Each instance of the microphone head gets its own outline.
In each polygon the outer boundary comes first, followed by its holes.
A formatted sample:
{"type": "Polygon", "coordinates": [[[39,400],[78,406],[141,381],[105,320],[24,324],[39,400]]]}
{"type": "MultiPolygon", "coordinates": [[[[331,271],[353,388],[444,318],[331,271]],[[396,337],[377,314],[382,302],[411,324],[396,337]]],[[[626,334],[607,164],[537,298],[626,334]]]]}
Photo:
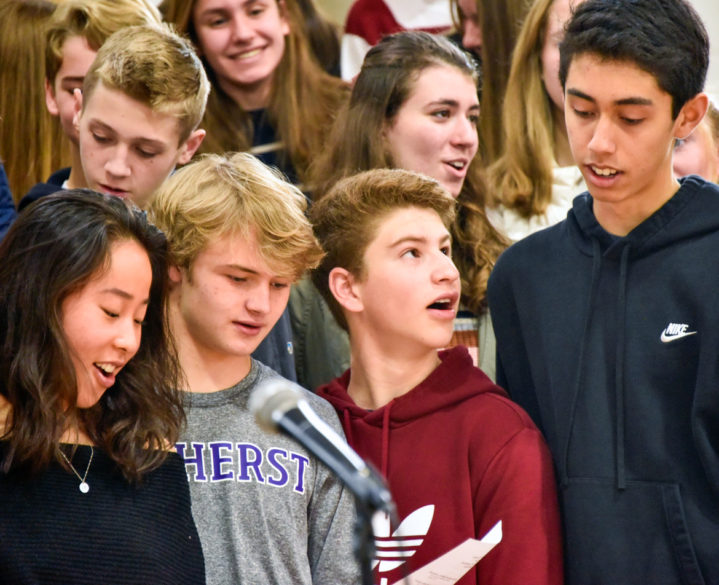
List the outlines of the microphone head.
{"type": "Polygon", "coordinates": [[[248,404],[250,410],[254,415],[259,426],[267,432],[277,432],[277,423],[284,414],[297,406],[302,397],[301,393],[287,380],[280,378],[273,378],[260,384],[251,394],[248,404]]]}

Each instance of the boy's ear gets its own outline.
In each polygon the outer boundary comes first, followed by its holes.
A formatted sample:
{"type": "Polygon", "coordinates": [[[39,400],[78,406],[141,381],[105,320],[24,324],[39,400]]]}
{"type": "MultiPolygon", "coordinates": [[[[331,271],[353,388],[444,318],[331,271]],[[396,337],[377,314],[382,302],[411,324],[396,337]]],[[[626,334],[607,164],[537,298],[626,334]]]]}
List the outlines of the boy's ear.
{"type": "Polygon", "coordinates": [[[344,268],[336,267],[330,271],[328,279],[329,289],[342,308],[350,312],[356,313],[363,310],[363,305],[360,295],[359,296],[354,276],[344,268]]]}
{"type": "Polygon", "coordinates": [[[696,95],[685,103],[681,109],[675,121],[674,138],[684,139],[689,136],[702,120],[708,108],[708,98],[707,94],[702,92],[696,95]]]}
{"type": "Polygon", "coordinates": [[[75,129],[79,131],[79,119],[81,111],[82,111],[83,97],[82,91],[77,88],[73,90],[74,108],[73,124],[75,129]]]}
{"type": "Polygon", "coordinates": [[[174,264],[170,264],[168,268],[168,275],[170,282],[170,287],[173,288],[181,283],[183,279],[183,275],[181,270],[178,266],[174,264]]]}
{"type": "Polygon", "coordinates": [[[205,129],[198,129],[193,132],[185,142],[180,149],[180,155],[177,162],[178,165],[182,165],[186,164],[190,161],[201,144],[206,134],[205,129]]]}
{"type": "Polygon", "coordinates": [[[57,103],[55,94],[53,86],[51,82],[45,77],[45,82],[44,86],[45,90],[45,99],[47,108],[49,112],[52,116],[59,116],[59,108],[57,103]]]}

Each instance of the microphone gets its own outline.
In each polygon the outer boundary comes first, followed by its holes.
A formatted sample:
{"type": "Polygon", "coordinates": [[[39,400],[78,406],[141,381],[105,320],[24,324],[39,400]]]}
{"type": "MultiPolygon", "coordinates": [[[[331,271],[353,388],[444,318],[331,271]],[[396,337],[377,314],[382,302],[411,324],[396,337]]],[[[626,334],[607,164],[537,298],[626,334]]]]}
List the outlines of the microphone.
{"type": "Polygon", "coordinates": [[[337,475],[358,500],[374,510],[383,510],[394,515],[394,505],[391,494],[382,477],[373,469],[347,444],[345,440],[317,415],[303,395],[286,380],[274,378],[260,385],[252,393],[249,400],[249,407],[260,427],[269,432],[282,432],[298,442],[337,475]]]}

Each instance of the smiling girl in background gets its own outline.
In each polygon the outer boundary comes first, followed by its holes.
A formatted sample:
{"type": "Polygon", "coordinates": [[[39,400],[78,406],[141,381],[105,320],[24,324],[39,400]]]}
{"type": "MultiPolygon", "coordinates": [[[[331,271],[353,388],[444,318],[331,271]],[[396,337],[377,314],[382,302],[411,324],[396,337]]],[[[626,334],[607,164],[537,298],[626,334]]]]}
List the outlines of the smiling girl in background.
{"type": "Polygon", "coordinates": [[[167,272],[165,236],[136,208],[130,208],[123,200],[85,190],[58,192],[30,206],[17,220],[0,246],[0,525],[0,580],[14,584],[37,583],[204,583],[204,561],[191,513],[185,469],[178,455],[167,450],[176,440],[184,415],[177,388],[178,367],[164,318],[167,272]]]}
{"type": "Polygon", "coordinates": [[[168,20],[175,23],[179,30],[188,34],[195,44],[204,62],[212,87],[207,109],[202,125],[207,131],[207,136],[201,148],[203,152],[249,151],[266,163],[279,168],[296,184],[305,181],[308,164],[325,147],[326,137],[336,113],[348,96],[348,87],[343,81],[325,72],[313,55],[303,26],[304,18],[297,2],[281,0],[196,0],[189,2],[165,0],[162,10],[168,20]]]}

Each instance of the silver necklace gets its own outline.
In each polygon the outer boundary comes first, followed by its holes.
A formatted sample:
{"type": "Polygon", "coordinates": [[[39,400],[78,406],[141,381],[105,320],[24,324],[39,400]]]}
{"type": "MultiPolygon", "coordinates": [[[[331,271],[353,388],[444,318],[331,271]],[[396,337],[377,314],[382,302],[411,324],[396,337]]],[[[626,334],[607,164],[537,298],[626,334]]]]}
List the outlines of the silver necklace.
{"type": "Polygon", "coordinates": [[[86,481],[87,476],[91,465],[94,453],[93,447],[91,445],[91,451],[87,467],[83,476],[80,475],[62,450],[60,452],[62,456],[68,464],[81,483],[79,485],[79,490],[84,494],[88,493],[90,489],[89,485],[86,481]]]}

